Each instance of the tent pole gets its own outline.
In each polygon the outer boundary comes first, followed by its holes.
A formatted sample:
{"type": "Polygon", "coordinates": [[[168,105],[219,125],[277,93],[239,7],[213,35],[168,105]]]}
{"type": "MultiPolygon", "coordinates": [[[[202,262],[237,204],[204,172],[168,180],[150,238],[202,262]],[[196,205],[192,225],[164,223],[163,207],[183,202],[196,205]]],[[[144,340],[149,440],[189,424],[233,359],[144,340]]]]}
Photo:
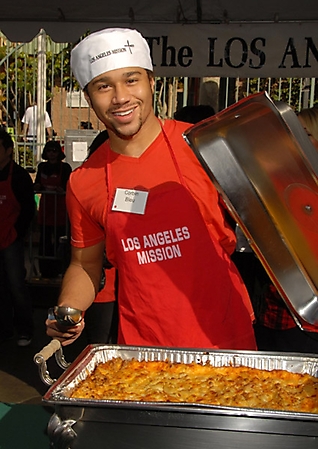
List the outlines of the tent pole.
{"type": "Polygon", "coordinates": [[[46,140],[45,131],[45,122],[46,100],[46,33],[42,28],[37,38],[38,42],[38,53],[37,66],[38,70],[37,79],[37,161],[38,163],[41,159],[42,150],[46,140]]]}

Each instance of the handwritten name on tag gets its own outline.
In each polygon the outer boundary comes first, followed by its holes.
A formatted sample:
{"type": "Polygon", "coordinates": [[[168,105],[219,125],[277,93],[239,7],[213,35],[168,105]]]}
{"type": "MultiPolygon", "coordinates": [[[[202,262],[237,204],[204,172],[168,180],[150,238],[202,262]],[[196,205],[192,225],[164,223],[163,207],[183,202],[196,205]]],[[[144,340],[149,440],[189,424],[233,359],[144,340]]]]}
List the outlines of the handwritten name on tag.
{"type": "Polygon", "coordinates": [[[112,208],[113,211],[118,211],[130,213],[140,214],[144,214],[148,196],[148,192],[138,190],[117,188],[116,190],[112,208]]]}

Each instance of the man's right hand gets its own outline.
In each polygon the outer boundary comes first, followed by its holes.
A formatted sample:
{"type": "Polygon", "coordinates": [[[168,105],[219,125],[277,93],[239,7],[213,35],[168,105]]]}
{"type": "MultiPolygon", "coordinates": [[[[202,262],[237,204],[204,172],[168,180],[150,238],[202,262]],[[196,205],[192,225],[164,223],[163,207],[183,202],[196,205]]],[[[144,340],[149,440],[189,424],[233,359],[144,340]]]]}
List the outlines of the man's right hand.
{"type": "Polygon", "coordinates": [[[81,322],[74,326],[70,327],[65,327],[58,325],[56,320],[52,320],[48,318],[45,323],[46,325],[46,331],[47,335],[51,337],[60,341],[62,346],[66,346],[74,342],[81,334],[84,328],[85,324],[84,319],[81,320],[81,322]]]}

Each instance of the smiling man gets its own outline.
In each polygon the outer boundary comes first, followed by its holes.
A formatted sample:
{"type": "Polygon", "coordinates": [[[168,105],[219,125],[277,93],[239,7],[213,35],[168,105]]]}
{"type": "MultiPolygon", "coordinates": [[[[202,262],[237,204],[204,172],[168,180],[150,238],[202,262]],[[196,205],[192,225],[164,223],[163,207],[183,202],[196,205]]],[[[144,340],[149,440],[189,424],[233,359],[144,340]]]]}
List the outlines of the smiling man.
{"type": "MultiPolygon", "coordinates": [[[[59,304],[86,310],[94,300],[99,285],[104,248],[108,259],[118,270],[118,296],[119,318],[118,344],[205,348],[256,349],[252,325],[253,312],[244,284],[229,256],[235,247],[235,235],[224,219],[224,211],[220,205],[218,193],[184,139],[182,133],[191,125],[173,120],[159,121],[153,110],[154,77],[148,43],[135,29],[104,29],[83,39],[73,50],[71,57],[72,70],[84,91],[87,100],[108,131],[109,138],[71,175],[67,191],[67,204],[71,223],[72,259],[63,281],[59,304]]],[[[47,334],[61,340],[64,345],[72,342],[81,332],[85,321],[70,329],[60,328],[54,320],[47,320],[47,334]]]]}

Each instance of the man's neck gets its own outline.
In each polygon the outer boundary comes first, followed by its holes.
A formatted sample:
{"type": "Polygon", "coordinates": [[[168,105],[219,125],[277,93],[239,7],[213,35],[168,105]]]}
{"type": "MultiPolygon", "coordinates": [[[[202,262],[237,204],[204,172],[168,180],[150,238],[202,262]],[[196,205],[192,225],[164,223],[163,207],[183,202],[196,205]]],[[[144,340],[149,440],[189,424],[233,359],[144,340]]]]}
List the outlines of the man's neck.
{"type": "Polygon", "coordinates": [[[138,133],[126,139],[119,136],[110,130],[109,133],[109,137],[111,149],[115,152],[124,155],[137,158],[142,155],[161,132],[161,126],[159,121],[155,115],[151,119],[145,122],[142,127],[138,132],[138,133]]]}

